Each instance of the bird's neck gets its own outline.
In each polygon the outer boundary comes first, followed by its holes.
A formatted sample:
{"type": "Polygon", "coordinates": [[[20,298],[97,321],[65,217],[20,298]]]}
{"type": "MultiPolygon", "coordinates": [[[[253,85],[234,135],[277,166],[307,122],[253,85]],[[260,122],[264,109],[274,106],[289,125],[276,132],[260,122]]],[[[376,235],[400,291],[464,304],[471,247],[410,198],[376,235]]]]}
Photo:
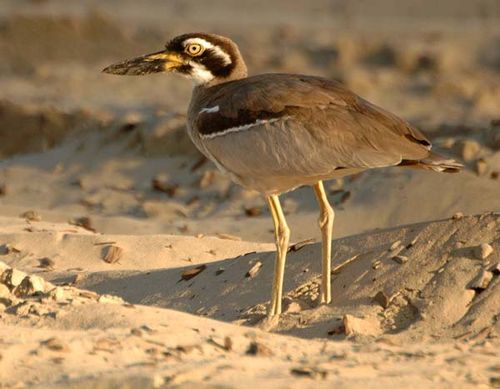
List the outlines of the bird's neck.
{"type": "Polygon", "coordinates": [[[228,82],[246,78],[248,75],[247,67],[241,56],[237,56],[234,66],[228,76],[220,77],[216,77],[211,80],[201,84],[196,85],[199,87],[206,88],[221,84],[228,82]]]}

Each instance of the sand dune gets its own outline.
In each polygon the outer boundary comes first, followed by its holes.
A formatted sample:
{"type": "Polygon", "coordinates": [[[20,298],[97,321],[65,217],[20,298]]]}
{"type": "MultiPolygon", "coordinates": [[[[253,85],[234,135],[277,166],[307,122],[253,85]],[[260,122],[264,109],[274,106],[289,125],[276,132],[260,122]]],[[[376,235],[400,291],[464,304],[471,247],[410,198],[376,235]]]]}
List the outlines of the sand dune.
{"type": "Polygon", "coordinates": [[[57,382],[64,387],[90,388],[97,380],[106,388],[125,381],[157,388],[165,383],[174,384],[201,382],[206,385],[231,385],[236,384],[234,370],[245,382],[244,387],[262,383],[279,385],[326,385],[330,382],[350,387],[383,385],[392,382],[422,386],[433,383],[444,385],[486,384],[496,376],[491,363],[499,354],[497,314],[500,308],[499,253],[500,214],[493,213],[413,225],[335,240],[333,266],[333,304],[317,307],[320,246],[316,244],[298,245],[289,255],[285,287],[286,313],[266,333],[262,331],[265,308],[268,303],[274,254],[268,245],[208,237],[100,235],[64,224],[13,222],[1,236],[4,263],[48,280],[38,292],[12,284],[12,271],[2,270],[2,362],[3,382],[13,385],[17,382],[48,387],[57,382]],[[102,250],[107,245],[121,247],[124,251],[117,262],[106,263],[102,250]],[[54,263],[47,264],[42,258],[55,257],[54,263]],[[7,375],[9,366],[18,366],[7,375]],[[436,355],[447,355],[446,359],[438,359],[436,355]]]}

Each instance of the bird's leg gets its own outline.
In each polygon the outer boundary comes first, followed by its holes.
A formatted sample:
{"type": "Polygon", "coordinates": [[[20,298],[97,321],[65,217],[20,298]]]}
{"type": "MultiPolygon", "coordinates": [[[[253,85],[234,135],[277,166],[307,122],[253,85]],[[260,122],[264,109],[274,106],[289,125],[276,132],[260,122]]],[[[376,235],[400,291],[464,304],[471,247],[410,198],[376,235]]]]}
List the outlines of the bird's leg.
{"type": "Polygon", "coordinates": [[[281,313],[282,296],[285,265],[286,257],[290,235],[290,230],[288,226],[277,195],[269,195],[267,199],[272,216],[275,228],[275,235],[277,251],[275,266],[274,277],[272,289],[271,304],[270,310],[268,316],[272,317],[281,313]]]}
{"type": "Polygon", "coordinates": [[[319,224],[322,234],[322,278],[321,299],[321,303],[325,303],[327,304],[331,302],[331,248],[334,217],[334,212],[328,201],[327,195],[326,195],[322,181],[320,181],[313,186],[320,208],[319,224]]]}

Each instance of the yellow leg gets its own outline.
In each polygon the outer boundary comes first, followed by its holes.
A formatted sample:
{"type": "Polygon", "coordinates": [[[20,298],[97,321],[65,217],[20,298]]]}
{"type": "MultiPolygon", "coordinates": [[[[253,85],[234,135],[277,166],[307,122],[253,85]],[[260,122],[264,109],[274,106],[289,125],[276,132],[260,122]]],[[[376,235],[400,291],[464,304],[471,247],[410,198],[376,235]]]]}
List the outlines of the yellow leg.
{"type": "Polygon", "coordinates": [[[334,212],[328,201],[322,181],[320,181],[313,186],[320,208],[319,224],[322,234],[322,278],[321,303],[325,303],[327,304],[331,302],[331,246],[333,230],[334,212]]]}
{"type": "Polygon", "coordinates": [[[275,228],[275,235],[277,251],[271,300],[271,307],[268,316],[272,317],[281,313],[282,296],[284,275],[285,267],[286,255],[288,247],[290,235],[290,230],[288,226],[277,195],[271,195],[266,198],[272,215],[275,228]]]}

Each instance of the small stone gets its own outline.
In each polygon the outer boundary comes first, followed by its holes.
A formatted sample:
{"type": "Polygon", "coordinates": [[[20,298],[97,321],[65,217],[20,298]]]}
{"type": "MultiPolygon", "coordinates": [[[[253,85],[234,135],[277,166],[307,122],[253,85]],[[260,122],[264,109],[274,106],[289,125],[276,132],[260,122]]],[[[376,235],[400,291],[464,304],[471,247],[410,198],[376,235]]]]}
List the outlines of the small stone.
{"type": "Polygon", "coordinates": [[[117,262],[122,258],[123,254],[123,250],[120,246],[109,245],[104,247],[102,251],[103,255],[103,260],[108,263],[112,264],[117,262]]]}
{"type": "Polygon", "coordinates": [[[290,370],[290,374],[302,377],[308,377],[313,379],[317,379],[318,378],[323,379],[327,377],[328,373],[327,371],[322,369],[318,369],[317,367],[301,367],[297,368],[293,368],[290,370]]]}
{"type": "Polygon", "coordinates": [[[240,237],[224,233],[217,233],[216,235],[219,239],[223,239],[236,241],[240,241],[243,239],[240,237]]]}
{"type": "Polygon", "coordinates": [[[463,218],[464,216],[465,215],[461,212],[458,212],[456,213],[452,216],[453,221],[454,220],[459,220],[463,218]]]}
{"type": "Polygon", "coordinates": [[[62,287],[56,287],[51,290],[50,289],[49,295],[51,298],[57,302],[60,302],[66,300],[66,295],[62,287]]]}
{"type": "Polygon", "coordinates": [[[220,268],[215,271],[215,275],[218,276],[222,274],[223,272],[224,274],[225,269],[221,267],[222,268],[220,268]]]}
{"type": "Polygon", "coordinates": [[[38,259],[39,263],[39,267],[42,268],[49,270],[53,270],[55,265],[55,262],[51,259],[47,257],[42,258],[38,259]]]}
{"type": "Polygon", "coordinates": [[[371,300],[377,303],[382,307],[385,309],[389,306],[392,299],[392,298],[382,291],[379,291],[371,300]]]}
{"type": "Polygon", "coordinates": [[[399,240],[394,242],[393,242],[390,247],[389,251],[393,251],[397,249],[401,245],[401,241],[399,240]]]}
{"type": "Polygon", "coordinates": [[[99,296],[97,300],[99,303],[108,304],[120,304],[124,303],[123,299],[119,298],[121,297],[110,295],[105,294],[100,296],[99,296]]]}
{"type": "Polygon", "coordinates": [[[16,254],[22,252],[11,244],[5,244],[0,246],[0,255],[16,254]]]}
{"type": "Polygon", "coordinates": [[[377,260],[373,262],[372,265],[372,269],[376,270],[381,267],[382,264],[380,260],[377,260]]]}
{"type": "Polygon", "coordinates": [[[69,221],[69,224],[75,225],[83,228],[87,230],[92,232],[96,232],[96,230],[93,226],[92,218],[88,217],[81,217],[79,218],[73,219],[69,221]]]}
{"type": "Polygon", "coordinates": [[[483,291],[488,287],[490,283],[493,278],[493,273],[485,270],[484,268],[471,282],[468,287],[468,289],[470,289],[474,290],[479,293],[483,291]]]}
{"type": "Polygon", "coordinates": [[[289,246],[288,251],[289,252],[296,252],[300,250],[304,247],[315,242],[315,240],[314,238],[310,238],[293,244],[289,246]]]}
{"type": "Polygon", "coordinates": [[[36,293],[43,293],[46,288],[46,282],[40,277],[35,275],[25,276],[20,285],[15,289],[15,294],[18,296],[28,296],[32,295],[36,293]]]}
{"type": "Polygon", "coordinates": [[[491,272],[495,275],[500,275],[500,262],[497,262],[497,263],[493,265],[490,269],[491,272]]]}
{"type": "Polygon", "coordinates": [[[191,279],[197,276],[198,275],[208,267],[204,264],[203,264],[196,267],[188,269],[181,273],[181,279],[186,281],[191,279]]]}
{"type": "Polygon", "coordinates": [[[251,217],[256,217],[261,215],[262,213],[262,207],[258,207],[254,206],[256,207],[249,207],[244,209],[245,213],[246,216],[251,217]]]}
{"type": "Polygon", "coordinates": [[[345,334],[348,336],[357,335],[376,335],[380,333],[380,327],[375,323],[371,321],[364,319],[357,318],[351,315],[347,314],[343,316],[343,322],[345,330],[345,334]]]}
{"type": "Polygon", "coordinates": [[[55,337],[53,337],[41,342],[41,345],[47,348],[52,351],[64,352],[68,352],[69,351],[69,347],[61,340],[55,337]]]}
{"type": "Polygon", "coordinates": [[[490,244],[486,243],[482,243],[482,244],[476,247],[475,249],[475,253],[478,259],[484,260],[485,259],[492,254],[494,250],[492,246],[490,244]]]}
{"type": "Polygon", "coordinates": [[[166,179],[162,176],[159,176],[152,179],[152,189],[156,191],[164,193],[171,197],[175,196],[179,187],[179,185],[178,184],[174,184],[168,183],[166,179]]]}
{"type": "Polygon", "coordinates": [[[407,262],[409,258],[407,256],[399,255],[395,255],[397,256],[393,256],[391,259],[400,264],[403,264],[407,262]]]}
{"type": "Polygon", "coordinates": [[[474,164],[474,169],[478,176],[483,176],[487,174],[488,170],[488,165],[486,161],[484,159],[480,158],[476,160],[474,164]]]}
{"type": "Polygon", "coordinates": [[[292,301],[285,307],[284,312],[287,313],[298,313],[302,311],[302,308],[300,304],[296,302],[292,301]]]}
{"type": "Polygon", "coordinates": [[[225,336],[224,341],[224,349],[227,351],[231,351],[233,348],[233,343],[232,339],[229,336],[225,336]]]}
{"type": "Polygon", "coordinates": [[[199,184],[198,184],[200,189],[205,189],[209,187],[213,182],[215,177],[215,171],[211,170],[208,170],[203,172],[202,176],[200,177],[199,184]]]}
{"type": "Polygon", "coordinates": [[[459,153],[464,161],[468,162],[474,159],[481,149],[481,148],[480,144],[476,141],[474,140],[468,139],[460,142],[458,142],[459,153]]]}
{"type": "Polygon", "coordinates": [[[407,250],[414,246],[415,246],[418,241],[418,236],[416,236],[406,247],[407,250]]]}
{"type": "Polygon", "coordinates": [[[247,355],[260,356],[266,357],[268,356],[272,356],[273,354],[272,350],[268,347],[259,342],[255,341],[251,342],[246,352],[247,355]]]}
{"type": "Polygon", "coordinates": [[[13,288],[19,286],[25,277],[27,277],[27,274],[23,272],[13,268],[11,268],[4,272],[2,276],[7,285],[13,288]]]}
{"type": "Polygon", "coordinates": [[[42,220],[42,219],[38,212],[34,210],[28,210],[19,216],[27,220],[37,222],[42,220]]]}
{"type": "Polygon", "coordinates": [[[258,261],[248,270],[248,271],[245,275],[245,277],[250,278],[254,278],[259,272],[263,265],[262,262],[258,261]]]}

